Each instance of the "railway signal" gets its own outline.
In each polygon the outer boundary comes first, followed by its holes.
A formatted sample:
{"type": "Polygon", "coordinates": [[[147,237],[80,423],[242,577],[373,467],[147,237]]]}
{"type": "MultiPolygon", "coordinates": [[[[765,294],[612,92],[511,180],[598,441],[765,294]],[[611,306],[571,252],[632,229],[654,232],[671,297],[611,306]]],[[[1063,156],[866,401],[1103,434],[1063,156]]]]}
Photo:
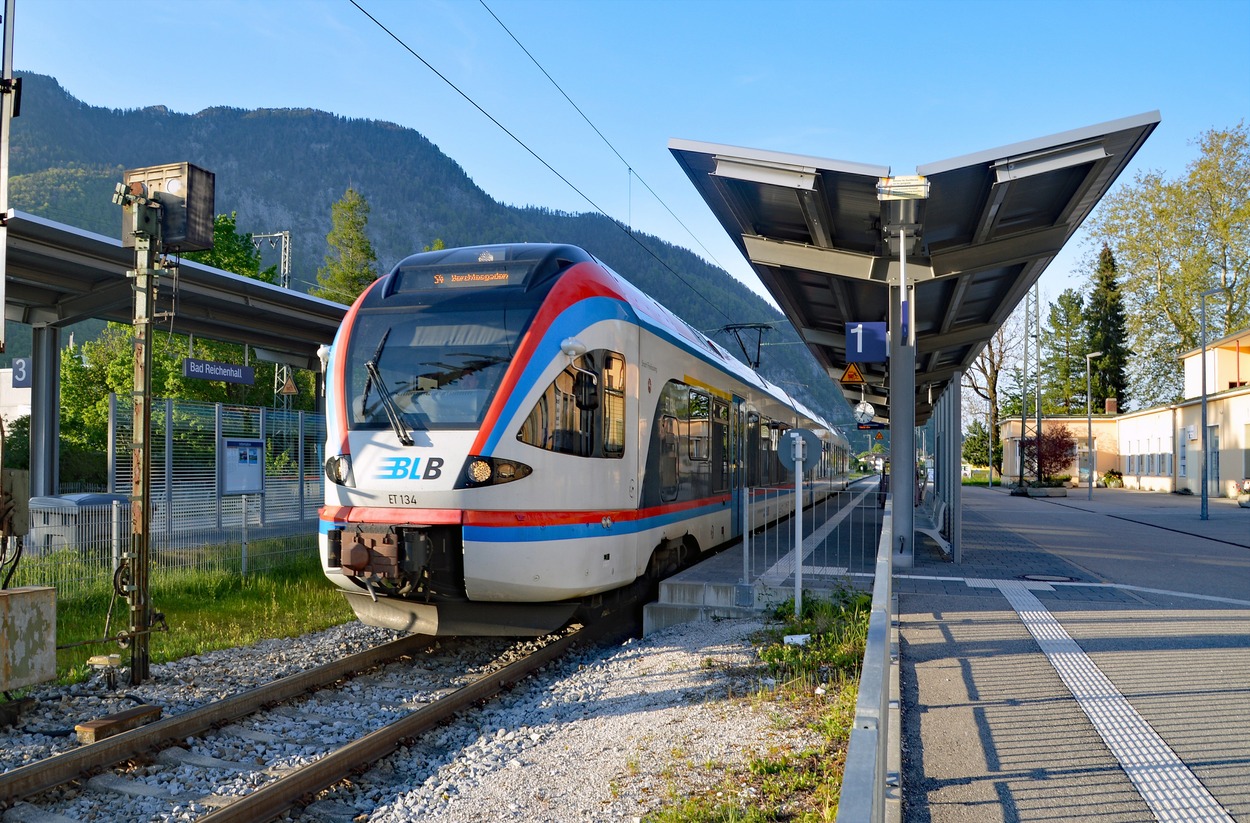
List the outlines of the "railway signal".
{"type": "Polygon", "coordinates": [[[135,269],[127,273],[134,289],[134,358],[132,444],[132,542],[115,574],[115,585],[131,607],[128,637],[131,644],[131,685],[138,685],[148,678],[150,665],[149,644],[152,616],[149,594],[151,491],[151,461],[150,457],[152,340],[157,278],[166,264],[161,253],[167,251],[185,252],[213,248],[214,175],[187,163],[128,170],[114,191],[113,202],[123,208],[122,243],[135,249],[135,269]]]}

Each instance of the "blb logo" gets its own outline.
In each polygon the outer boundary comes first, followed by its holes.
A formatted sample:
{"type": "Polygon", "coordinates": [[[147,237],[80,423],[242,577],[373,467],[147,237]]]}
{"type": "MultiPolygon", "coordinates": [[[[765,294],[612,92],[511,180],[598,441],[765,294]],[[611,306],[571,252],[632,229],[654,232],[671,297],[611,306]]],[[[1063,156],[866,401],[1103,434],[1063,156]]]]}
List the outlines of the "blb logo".
{"type": "Polygon", "coordinates": [[[423,463],[422,458],[398,457],[389,457],[384,458],[376,479],[385,480],[433,480],[440,477],[444,459],[437,457],[430,457],[423,463]]]}

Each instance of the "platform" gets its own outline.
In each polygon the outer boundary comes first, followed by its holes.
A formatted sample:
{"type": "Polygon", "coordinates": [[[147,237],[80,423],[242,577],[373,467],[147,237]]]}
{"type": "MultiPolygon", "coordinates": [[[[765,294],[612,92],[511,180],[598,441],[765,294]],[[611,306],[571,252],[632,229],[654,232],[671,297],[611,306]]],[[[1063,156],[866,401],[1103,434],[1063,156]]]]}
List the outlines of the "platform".
{"type": "MultiPolygon", "coordinates": [[[[914,565],[894,575],[899,607],[904,823],[1138,821],[1250,821],[1250,512],[1228,499],[1212,498],[1204,522],[1198,497],[1117,489],[1072,490],[1067,498],[1021,498],[997,489],[964,488],[962,561],[955,565],[930,543],[919,541],[914,565]]],[[[743,563],[740,547],[688,571],[675,580],[674,595],[696,601],[699,590],[742,598],[743,563]]],[[[851,561],[843,574],[821,574],[809,556],[803,589],[815,593],[823,583],[866,579],[871,570],[851,561]]],[[[711,615],[749,613],[725,601],[678,604],[711,615]]],[[[792,596],[792,576],[779,587],[751,584],[752,600],[792,596]]]]}
{"type": "Polygon", "coordinates": [[[964,489],[962,562],[958,566],[927,554],[894,579],[898,595],[904,755],[903,820],[928,823],[975,821],[1248,821],[1250,813],[1250,511],[1220,497],[1209,500],[1209,520],[1202,521],[1198,497],[1111,489],[1073,490],[1068,498],[1022,499],[999,490],[964,489]]]}

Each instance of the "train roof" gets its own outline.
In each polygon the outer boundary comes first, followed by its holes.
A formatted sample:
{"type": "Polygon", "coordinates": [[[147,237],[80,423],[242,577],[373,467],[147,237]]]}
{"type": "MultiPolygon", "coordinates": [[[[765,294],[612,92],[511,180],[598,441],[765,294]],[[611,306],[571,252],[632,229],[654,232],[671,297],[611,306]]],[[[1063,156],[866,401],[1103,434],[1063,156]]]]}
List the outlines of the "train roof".
{"type": "Polygon", "coordinates": [[[770,382],[761,374],[740,361],[727,350],[628,281],[604,263],[596,259],[597,263],[614,276],[621,284],[641,323],[684,340],[697,355],[793,409],[801,415],[811,419],[830,432],[843,436],[842,431],[794,398],[783,388],[770,382]]]}
{"type": "Polygon", "coordinates": [[[417,253],[402,259],[388,274],[390,281],[381,289],[373,289],[361,305],[377,305],[394,296],[462,287],[488,288],[497,287],[519,287],[523,291],[529,291],[562,275],[579,263],[593,263],[610,274],[641,324],[665,336],[681,340],[696,355],[816,422],[831,432],[842,433],[838,429],[735,357],[727,350],[635,286],[602,261],[576,245],[545,243],[517,243],[471,246],[417,253]]]}

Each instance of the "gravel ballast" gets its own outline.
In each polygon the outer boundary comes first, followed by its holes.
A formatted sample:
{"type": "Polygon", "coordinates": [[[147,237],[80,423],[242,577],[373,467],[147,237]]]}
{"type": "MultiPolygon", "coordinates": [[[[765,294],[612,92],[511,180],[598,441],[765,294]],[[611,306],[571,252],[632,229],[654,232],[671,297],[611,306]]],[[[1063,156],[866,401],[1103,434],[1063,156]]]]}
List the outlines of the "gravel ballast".
{"type": "MultiPolygon", "coordinates": [[[[745,764],[752,758],[819,744],[818,736],[784,704],[758,697],[766,677],[749,638],[762,624],[752,619],[687,624],[611,647],[576,651],[494,700],[429,733],[289,818],[312,821],[561,821],[634,820],[679,796],[702,792],[749,793],[749,787],[724,784],[725,769],[745,764]]],[[[139,688],[107,692],[100,677],[73,687],[40,687],[31,695],[40,701],[15,729],[0,730],[0,768],[7,770],[74,745],[73,738],[46,734],[133,704],[123,692],[176,713],[392,638],[393,633],[353,623],[299,638],[272,641],[153,666],[152,680],[139,688]]],[[[390,668],[348,693],[304,727],[299,716],[279,726],[283,744],[257,743],[194,741],[193,753],[267,765],[280,756],[284,765],[297,766],[319,756],[311,743],[332,733],[349,736],[355,725],[370,729],[468,679],[481,661],[510,647],[510,640],[449,641],[432,659],[398,674],[390,668]]],[[[206,809],[200,802],[207,794],[243,791],[253,778],[185,767],[170,777],[167,768],[158,779],[172,797],[158,801],[77,789],[51,810],[85,820],[189,820],[206,809]]]]}

